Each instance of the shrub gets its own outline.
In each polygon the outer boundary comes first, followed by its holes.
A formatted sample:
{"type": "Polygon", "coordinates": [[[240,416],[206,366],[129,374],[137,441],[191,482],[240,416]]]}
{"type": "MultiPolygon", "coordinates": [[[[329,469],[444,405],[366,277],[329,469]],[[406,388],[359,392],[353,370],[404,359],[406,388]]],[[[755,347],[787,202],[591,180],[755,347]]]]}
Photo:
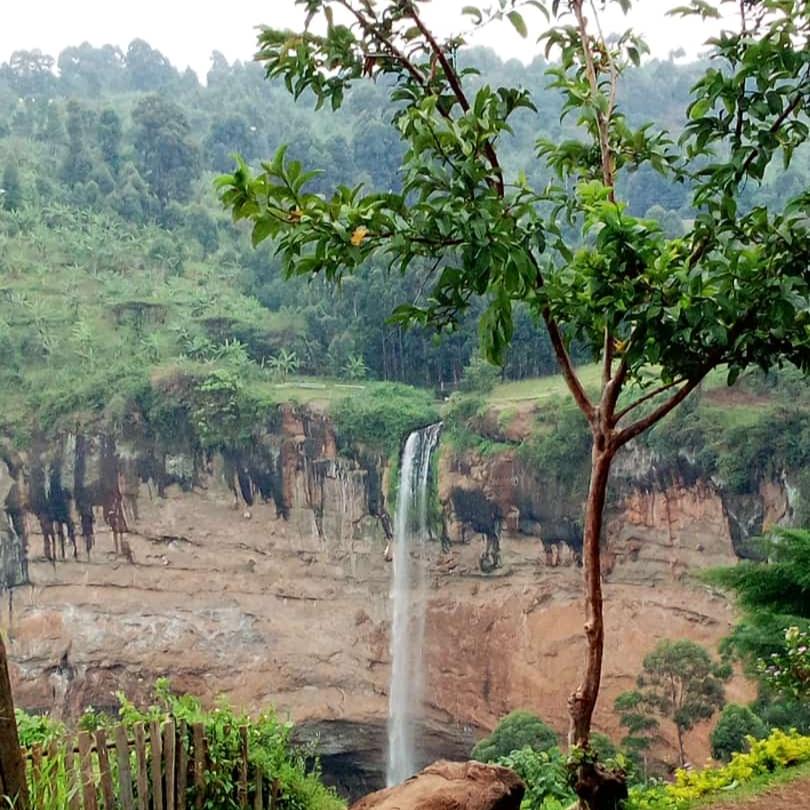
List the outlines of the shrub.
{"type": "Polygon", "coordinates": [[[500,370],[478,355],[474,355],[470,360],[469,364],[465,367],[460,385],[460,390],[467,393],[473,393],[486,394],[492,391],[500,378],[500,370]]]}
{"type": "MultiPolygon", "coordinates": [[[[156,701],[145,709],[138,708],[119,692],[119,720],[91,709],[83,715],[79,725],[83,730],[94,730],[120,721],[127,728],[154,720],[161,722],[169,716],[190,726],[195,723],[203,723],[209,766],[205,773],[206,791],[205,807],[220,810],[238,810],[242,805],[238,796],[236,780],[242,755],[241,727],[247,727],[248,759],[268,780],[278,780],[279,792],[276,807],[280,810],[343,810],[345,805],[334,792],[321,783],[319,767],[312,751],[292,743],[292,723],[281,720],[270,710],[253,719],[235,710],[221,699],[212,710],[206,710],[195,697],[172,694],[167,680],[161,678],[155,686],[156,701]]],[[[39,810],[61,810],[68,805],[69,780],[65,771],[64,749],[60,747],[60,755],[45,760],[49,771],[36,783],[31,783],[32,805],[39,810]]],[[[26,747],[60,740],[65,732],[63,727],[46,717],[33,717],[19,711],[17,715],[21,742],[26,747]]]]}
{"type": "Polygon", "coordinates": [[[569,785],[569,772],[565,758],[556,746],[540,751],[527,746],[498,759],[498,763],[515,771],[525,783],[526,790],[520,810],[561,810],[568,807],[576,797],[569,785]]]}
{"type": "Polygon", "coordinates": [[[810,761],[810,737],[799,735],[796,731],[786,732],[776,729],[764,740],[749,739],[750,750],[746,753],[735,753],[727,765],[717,768],[709,768],[699,771],[678,770],[673,784],[633,788],[625,810],[686,810],[692,802],[733,788],[780,769],[791,767],[810,761]]]}
{"type": "Polygon", "coordinates": [[[52,740],[60,738],[64,733],[64,726],[47,715],[32,715],[20,709],[15,709],[15,713],[20,744],[24,748],[47,744],[52,740]]]}
{"type": "Polygon", "coordinates": [[[716,758],[728,762],[734,753],[747,750],[748,746],[746,739],[748,737],[759,739],[766,737],[768,732],[764,723],[750,708],[734,704],[729,704],[723,709],[717,724],[711,734],[712,755],[716,758]]]}
{"type": "Polygon", "coordinates": [[[537,751],[547,751],[558,744],[556,732],[539,718],[530,712],[518,710],[506,715],[491,734],[483,739],[474,747],[471,755],[473,759],[484,762],[493,762],[516,751],[527,748],[537,751]]]}
{"type": "Polygon", "coordinates": [[[401,384],[379,383],[368,387],[361,396],[352,396],[341,399],[332,406],[332,414],[338,435],[344,447],[362,445],[388,457],[398,451],[404,437],[410,432],[438,421],[438,414],[434,400],[429,392],[401,384]]]}

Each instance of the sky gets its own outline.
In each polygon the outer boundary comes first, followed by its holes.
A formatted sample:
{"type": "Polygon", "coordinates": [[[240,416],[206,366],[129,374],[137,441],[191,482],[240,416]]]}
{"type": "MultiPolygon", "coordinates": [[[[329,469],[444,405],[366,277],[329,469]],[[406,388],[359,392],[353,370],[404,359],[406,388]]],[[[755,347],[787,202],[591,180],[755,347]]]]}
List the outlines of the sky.
{"type": "MultiPolygon", "coordinates": [[[[213,50],[220,50],[230,61],[250,59],[255,49],[255,26],[265,24],[277,27],[299,28],[303,13],[291,0],[0,0],[0,61],[7,61],[13,50],[37,48],[54,56],[65,47],[88,41],[96,47],[109,43],[125,49],[131,39],[142,38],[161,51],[177,66],[184,70],[189,65],[204,80],[213,50]]],[[[626,20],[618,10],[604,13],[603,30],[624,30],[629,23],[646,37],[654,55],[666,59],[670,51],[682,48],[691,56],[696,56],[712,30],[705,24],[693,19],[682,21],[664,16],[667,9],[679,3],[674,0],[636,0],[635,8],[626,20]]],[[[491,46],[504,58],[516,57],[527,63],[541,49],[532,39],[522,40],[507,23],[489,27],[474,43],[491,46]]],[[[459,10],[470,0],[432,0],[424,9],[424,16],[438,32],[448,34],[458,29],[459,10]]],[[[479,0],[478,5],[487,6],[489,0],[479,0]]]]}

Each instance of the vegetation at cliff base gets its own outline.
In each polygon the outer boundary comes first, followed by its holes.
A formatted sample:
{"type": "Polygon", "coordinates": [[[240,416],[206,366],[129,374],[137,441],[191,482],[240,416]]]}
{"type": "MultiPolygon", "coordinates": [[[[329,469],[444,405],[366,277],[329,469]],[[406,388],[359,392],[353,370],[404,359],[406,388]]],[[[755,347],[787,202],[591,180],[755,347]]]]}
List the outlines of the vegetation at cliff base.
{"type": "MultiPolygon", "coordinates": [[[[207,767],[204,774],[204,806],[208,810],[236,810],[244,806],[239,791],[240,766],[245,738],[250,766],[264,775],[265,789],[274,794],[273,806],[287,810],[340,810],[346,806],[332,790],[322,785],[316,759],[308,748],[295,745],[292,740],[293,724],[282,720],[270,710],[253,717],[236,710],[222,699],[214,707],[206,710],[194,696],[174,694],[166,680],[159,680],[155,687],[155,703],[140,709],[119,692],[119,718],[114,718],[87,708],[78,724],[79,730],[92,733],[100,728],[112,731],[114,724],[121,723],[130,736],[137,725],[170,720],[187,725],[189,737],[177,743],[188,748],[191,741],[190,729],[195,724],[201,724],[205,740],[207,767]]],[[[17,710],[20,744],[29,751],[38,746],[45,751],[56,745],[57,756],[47,755],[39,771],[29,768],[31,806],[41,810],[63,810],[79,784],[75,775],[69,779],[63,744],[67,733],[65,726],[44,716],[36,717],[17,710]]],[[[187,794],[188,806],[197,806],[198,788],[189,782],[187,794]]],[[[113,756],[110,763],[113,784],[118,785],[118,765],[113,756]]],[[[246,798],[253,804],[254,781],[246,798]]]]}
{"type": "Polygon", "coordinates": [[[522,710],[515,710],[502,718],[493,732],[476,744],[471,753],[472,758],[484,762],[493,762],[517,750],[528,747],[537,752],[543,752],[559,744],[556,732],[539,718],[530,712],[522,710]]]}

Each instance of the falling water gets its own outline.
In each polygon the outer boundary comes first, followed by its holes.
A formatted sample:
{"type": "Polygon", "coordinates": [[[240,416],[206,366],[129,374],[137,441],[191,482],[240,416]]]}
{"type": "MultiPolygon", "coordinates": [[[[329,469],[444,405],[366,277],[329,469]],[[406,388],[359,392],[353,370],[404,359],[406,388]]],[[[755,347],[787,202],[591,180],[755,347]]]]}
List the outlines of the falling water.
{"type": "Polygon", "coordinates": [[[394,530],[393,577],[391,592],[393,615],[391,639],[392,668],[389,698],[387,785],[391,786],[401,782],[415,773],[415,725],[422,702],[422,642],[424,626],[424,576],[418,553],[413,560],[410,549],[422,547],[427,535],[427,491],[431,454],[437,443],[441,425],[437,424],[410,434],[402,454],[394,530]]]}

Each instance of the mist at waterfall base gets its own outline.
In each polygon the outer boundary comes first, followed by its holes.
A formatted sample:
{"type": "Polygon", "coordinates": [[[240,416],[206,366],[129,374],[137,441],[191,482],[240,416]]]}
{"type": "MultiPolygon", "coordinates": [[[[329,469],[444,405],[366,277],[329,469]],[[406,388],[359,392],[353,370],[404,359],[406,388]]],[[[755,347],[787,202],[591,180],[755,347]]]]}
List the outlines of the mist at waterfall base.
{"type": "Polygon", "coordinates": [[[436,424],[410,434],[402,453],[394,530],[393,572],[391,591],[393,611],[391,638],[392,669],[389,696],[387,786],[397,785],[414,774],[416,769],[416,751],[415,728],[422,711],[423,677],[422,654],[425,617],[425,580],[422,553],[428,532],[427,519],[427,500],[431,454],[437,445],[441,424],[436,424]]]}

